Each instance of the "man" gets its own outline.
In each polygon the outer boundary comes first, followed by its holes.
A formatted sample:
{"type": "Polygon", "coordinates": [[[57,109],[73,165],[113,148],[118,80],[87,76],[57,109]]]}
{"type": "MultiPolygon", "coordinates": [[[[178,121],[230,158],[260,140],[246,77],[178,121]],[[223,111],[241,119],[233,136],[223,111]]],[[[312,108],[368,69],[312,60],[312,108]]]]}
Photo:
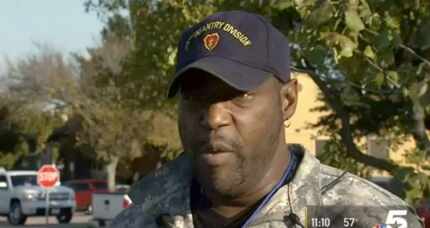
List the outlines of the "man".
{"type": "Polygon", "coordinates": [[[136,184],[130,194],[135,205],[122,213],[112,222],[112,227],[229,227],[315,227],[343,227],[346,215],[354,216],[350,214],[341,214],[357,205],[374,206],[353,209],[365,215],[352,222],[363,224],[367,227],[392,222],[392,216],[400,225],[406,218],[409,227],[420,227],[418,220],[403,201],[384,190],[358,177],[321,164],[318,160],[300,146],[287,144],[283,123],[294,114],[298,100],[297,81],[290,78],[290,62],[288,40],[264,18],[254,14],[238,11],[215,13],[184,32],[179,43],[176,74],[169,90],[169,98],[179,94],[179,130],[185,153],[175,160],[136,184]],[[401,210],[386,218],[389,206],[398,206],[401,210]],[[329,211],[330,221],[320,218],[321,212],[329,211]],[[337,205],[338,208],[323,208],[328,205],[337,205]],[[375,210],[382,210],[381,215],[374,215],[375,210]],[[333,216],[344,215],[340,219],[333,216]]]}

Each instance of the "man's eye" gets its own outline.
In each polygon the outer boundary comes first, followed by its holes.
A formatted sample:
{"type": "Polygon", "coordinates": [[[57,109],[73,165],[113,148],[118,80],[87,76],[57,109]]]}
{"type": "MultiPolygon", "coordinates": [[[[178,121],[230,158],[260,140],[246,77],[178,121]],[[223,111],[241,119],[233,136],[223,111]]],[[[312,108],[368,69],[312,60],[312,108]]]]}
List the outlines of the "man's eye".
{"type": "Polygon", "coordinates": [[[250,93],[244,93],[238,96],[233,99],[236,102],[243,103],[252,101],[254,99],[254,95],[250,93]]]}

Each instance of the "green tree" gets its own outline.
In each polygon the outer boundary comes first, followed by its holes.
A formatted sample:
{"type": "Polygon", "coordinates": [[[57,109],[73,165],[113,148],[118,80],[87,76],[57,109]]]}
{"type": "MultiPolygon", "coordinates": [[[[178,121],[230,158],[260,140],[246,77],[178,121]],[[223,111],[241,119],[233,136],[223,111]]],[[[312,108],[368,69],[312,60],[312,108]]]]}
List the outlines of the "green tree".
{"type": "MultiPolygon", "coordinates": [[[[1,138],[0,153],[1,166],[5,166],[8,168],[16,167],[20,161],[25,163],[25,157],[30,155],[35,156],[39,156],[47,151],[47,139],[55,128],[61,126],[63,122],[61,114],[66,101],[72,97],[74,92],[72,88],[76,89],[76,77],[74,69],[61,52],[55,50],[46,45],[38,45],[37,53],[20,58],[13,62],[8,60],[4,80],[5,86],[0,92],[0,132],[1,138]]],[[[24,168],[36,168],[37,164],[26,164],[24,168]]]]}
{"type": "Polygon", "coordinates": [[[123,63],[129,52],[129,41],[112,34],[103,37],[102,41],[99,47],[89,49],[90,57],[75,56],[80,66],[81,71],[80,86],[82,99],[74,101],[74,113],[81,117],[81,127],[77,135],[79,144],[85,144],[93,147],[97,158],[105,164],[108,181],[109,189],[113,190],[115,185],[116,168],[121,158],[127,158],[131,159],[141,155],[141,146],[142,138],[146,133],[148,124],[146,122],[147,116],[140,110],[133,108],[133,100],[123,96],[124,92],[127,88],[127,84],[121,84],[123,73],[123,63]]]}
{"type": "Polygon", "coordinates": [[[326,0],[317,1],[303,0],[273,0],[269,1],[253,0],[229,1],[220,0],[204,1],[195,0],[191,1],[176,0],[156,1],[133,0],[129,1],[114,0],[96,1],[88,0],[90,8],[108,17],[110,12],[129,10],[134,49],[128,63],[130,71],[127,80],[134,80],[141,90],[143,104],[156,109],[170,110],[173,117],[174,104],[160,98],[164,93],[174,69],[177,42],[181,31],[211,13],[222,10],[243,9],[264,15],[291,40],[294,69],[308,73],[322,91],[322,97],[328,106],[319,109],[332,110],[331,114],[323,117],[317,125],[323,127],[323,133],[331,136],[332,140],[323,159],[333,165],[361,163],[349,169],[354,172],[358,172],[366,166],[386,171],[408,184],[408,200],[412,202],[422,195],[425,190],[430,188],[429,178],[423,173],[429,171],[427,162],[430,151],[430,143],[425,126],[426,117],[430,108],[428,86],[430,75],[430,40],[428,34],[430,27],[430,3],[426,1],[412,1],[346,0],[342,1],[326,0]],[[354,140],[370,134],[374,134],[382,137],[390,142],[393,148],[401,145],[406,138],[411,137],[415,140],[417,148],[409,153],[407,159],[416,166],[412,168],[397,164],[390,160],[380,159],[364,153],[354,140]]]}
{"type": "Polygon", "coordinates": [[[428,169],[428,165],[417,160],[425,161],[429,154],[429,141],[425,127],[426,96],[430,65],[429,64],[428,39],[420,34],[428,28],[429,2],[371,1],[349,1],[295,2],[283,9],[278,10],[277,14],[285,16],[280,18],[272,17],[274,21],[290,21],[292,25],[299,23],[297,27],[290,27],[287,31],[290,38],[297,46],[294,53],[296,67],[303,69],[310,75],[324,94],[324,99],[334,112],[322,119],[318,125],[331,126],[324,131],[332,136],[333,140],[339,140],[347,148],[343,151],[350,157],[364,164],[387,171],[403,181],[409,183],[407,196],[409,201],[413,201],[420,197],[424,191],[430,187],[429,178],[422,172],[428,169]],[[417,165],[415,170],[387,160],[375,158],[362,152],[353,140],[373,133],[390,141],[393,148],[402,143],[407,136],[413,136],[418,148],[409,154],[408,160],[417,165]],[[294,12],[296,17],[292,16],[289,12],[294,12]]]}

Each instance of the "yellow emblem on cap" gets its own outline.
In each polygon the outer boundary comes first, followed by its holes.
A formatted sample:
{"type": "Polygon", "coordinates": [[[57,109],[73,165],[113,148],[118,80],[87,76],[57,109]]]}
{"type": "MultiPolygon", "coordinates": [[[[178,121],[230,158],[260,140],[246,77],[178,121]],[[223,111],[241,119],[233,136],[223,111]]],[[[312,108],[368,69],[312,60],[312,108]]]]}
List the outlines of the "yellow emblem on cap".
{"type": "Polygon", "coordinates": [[[207,34],[203,39],[203,42],[204,46],[207,50],[211,51],[218,45],[220,37],[218,33],[209,33],[211,34],[207,34]]]}

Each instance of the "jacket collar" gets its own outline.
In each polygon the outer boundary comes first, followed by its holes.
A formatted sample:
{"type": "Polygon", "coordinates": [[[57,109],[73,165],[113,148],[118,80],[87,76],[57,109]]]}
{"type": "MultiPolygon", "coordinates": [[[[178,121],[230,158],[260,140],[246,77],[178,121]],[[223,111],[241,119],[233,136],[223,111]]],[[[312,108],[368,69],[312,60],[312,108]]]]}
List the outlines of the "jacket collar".
{"type": "Polygon", "coordinates": [[[253,225],[256,225],[274,220],[284,220],[286,216],[293,212],[301,218],[306,218],[305,214],[306,206],[313,205],[311,206],[321,205],[320,184],[320,180],[319,176],[320,170],[320,161],[308,152],[306,152],[302,146],[295,144],[291,144],[289,148],[303,154],[303,158],[291,182],[279,189],[270,202],[260,213],[260,216],[254,220],[253,225]]]}

